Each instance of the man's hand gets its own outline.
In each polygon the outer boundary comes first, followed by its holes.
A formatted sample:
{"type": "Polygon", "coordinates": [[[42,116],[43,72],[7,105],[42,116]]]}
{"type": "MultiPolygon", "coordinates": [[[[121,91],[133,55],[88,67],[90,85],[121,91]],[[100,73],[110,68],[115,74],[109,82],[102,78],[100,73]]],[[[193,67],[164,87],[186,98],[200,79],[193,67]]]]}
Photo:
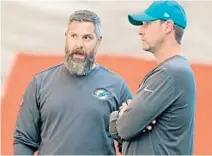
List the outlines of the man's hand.
{"type": "Polygon", "coordinates": [[[155,125],[156,124],[156,120],[154,120],[142,131],[144,132],[153,130],[152,129],[154,124],[155,125]]]}
{"type": "Polygon", "coordinates": [[[127,108],[129,104],[130,104],[132,100],[130,99],[129,98],[126,102],[122,103],[122,104],[119,109],[119,117],[123,115],[123,113],[127,108]]]}
{"type": "MultiPolygon", "coordinates": [[[[129,99],[121,105],[119,109],[119,117],[121,117],[126,109],[127,109],[129,104],[131,104],[131,101],[133,100],[129,99]]],[[[156,120],[154,120],[142,131],[144,132],[153,130],[152,129],[154,124],[155,125],[156,124],[156,120]]]]}

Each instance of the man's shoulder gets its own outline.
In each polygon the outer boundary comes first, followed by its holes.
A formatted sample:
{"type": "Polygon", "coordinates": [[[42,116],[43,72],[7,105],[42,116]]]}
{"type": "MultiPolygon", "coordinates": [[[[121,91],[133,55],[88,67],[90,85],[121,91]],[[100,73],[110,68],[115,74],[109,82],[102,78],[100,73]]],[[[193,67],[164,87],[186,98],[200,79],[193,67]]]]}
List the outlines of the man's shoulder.
{"type": "Polygon", "coordinates": [[[181,56],[178,56],[174,58],[167,61],[160,66],[159,65],[158,70],[164,71],[160,73],[162,73],[169,77],[173,85],[177,88],[189,88],[194,85],[195,85],[194,74],[191,66],[189,62],[185,57],[181,56]]]}
{"type": "Polygon", "coordinates": [[[99,75],[100,73],[99,77],[102,77],[104,81],[105,85],[106,83],[112,91],[113,89],[113,92],[117,92],[114,94],[117,94],[119,98],[118,97],[119,101],[120,99],[119,104],[121,104],[125,101],[132,98],[132,94],[128,86],[128,85],[125,80],[124,77],[123,77],[117,73],[103,66],[99,66],[100,70],[99,75]]]}
{"type": "Polygon", "coordinates": [[[180,81],[185,81],[185,78],[189,78],[188,77],[192,78],[193,76],[193,72],[188,60],[185,57],[181,56],[175,56],[168,59],[161,63],[147,74],[144,79],[145,82],[148,78],[148,80],[153,78],[161,81],[166,80],[172,83],[174,83],[180,81]]]}
{"type": "Polygon", "coordinates": [[[125,83],[125,82],[124,78],[120,75],[118,74],[120,73],[115,72],[112,70],[104,66],[100,65],[99,66],[100,72],[102,75],[102,76],[106,77],[115,81],[117,81],[121,83],[125,83]]]}
{"type": "Polygon", "coordinates": [[[38,77],[41,77],[47,75],[48,75],[54,72],[58,69],[63,65],[63,63],[59,63],[54,65],[53,65],[46,68],[42,70],[35,74],[37,75],[34,76],[38,77]]]}
{"type": "Polygon", "coordinates": [[[182,56],[178,55],[180,56],[175,56],[171,58],[168,59],[162,63],[155,69],[164,71],[164,73],[166,73],[174,78],[178,78],[179,76],[183,77],[185,76],[192,75],[193,73],[191,66],[188,60],[183,56],[182,56]]]}

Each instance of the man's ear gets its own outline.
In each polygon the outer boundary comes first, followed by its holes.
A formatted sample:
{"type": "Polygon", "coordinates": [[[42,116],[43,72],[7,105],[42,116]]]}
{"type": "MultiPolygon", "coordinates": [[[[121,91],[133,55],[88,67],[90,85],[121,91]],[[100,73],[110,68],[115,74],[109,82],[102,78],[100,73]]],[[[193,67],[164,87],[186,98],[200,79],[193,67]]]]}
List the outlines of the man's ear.
{"type": "Polygon", "coordinates": [[[165,33],[167,33],[167,34],[171,32],[174,28],[174,22],[171,20],[167,20],[166,23],[165,33]]]}
{"type": "Polygon", "coordinates": [[[101,43],[102,39],[102,36],[100,36],[98,37],[97,46],[99,47],[101,43]]]}

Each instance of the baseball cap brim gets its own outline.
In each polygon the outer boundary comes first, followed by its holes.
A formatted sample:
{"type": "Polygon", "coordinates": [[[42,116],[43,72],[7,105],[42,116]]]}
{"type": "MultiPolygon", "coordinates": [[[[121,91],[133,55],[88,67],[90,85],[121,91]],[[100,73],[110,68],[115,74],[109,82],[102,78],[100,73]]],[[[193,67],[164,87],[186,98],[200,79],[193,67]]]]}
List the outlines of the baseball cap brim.
{"type": "Polygon", "coordinates": [[[133,25],[138,25],[136,26],[141,25],[144,23],[142,22],[149,21],[153,21],[158,19],[159,18],[152,17],[148,15],[143,12],[135,14],[129,14],[128,17],[129,22],[133,25]]]}

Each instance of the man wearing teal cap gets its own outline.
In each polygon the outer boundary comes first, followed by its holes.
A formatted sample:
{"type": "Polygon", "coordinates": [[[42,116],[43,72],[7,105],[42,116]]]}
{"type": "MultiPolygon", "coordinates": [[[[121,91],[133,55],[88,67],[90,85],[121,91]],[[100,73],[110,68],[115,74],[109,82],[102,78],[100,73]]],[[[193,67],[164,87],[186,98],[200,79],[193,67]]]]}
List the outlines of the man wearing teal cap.
{"type": "Polygon", "coordinates": [[[194,75],[188,60],[186,59],[181,50],[181,40],[184,33],[184,30],[187,26],[187,20],[185,12],[182,6],[175,1],[155,1],[143,12],[128,15],[129,22],[134,25],[140,26],[139,34],[141,38],[142,46],[143,50],[150,52],[157,58],[158,66],[151,71],[145,76],[132,100],[124,104],[119,111],[111,112],[110,119],[110,132],[114,138],[121,138],[123,141],[122,153],[126,155],[177,155],[189,155],[193,154],[194,119],[196,99],[196,89],[194,75]],[[143,133],[145,127],[154,119],[157,121],[152,130],[145,133],[143,133]]]}

